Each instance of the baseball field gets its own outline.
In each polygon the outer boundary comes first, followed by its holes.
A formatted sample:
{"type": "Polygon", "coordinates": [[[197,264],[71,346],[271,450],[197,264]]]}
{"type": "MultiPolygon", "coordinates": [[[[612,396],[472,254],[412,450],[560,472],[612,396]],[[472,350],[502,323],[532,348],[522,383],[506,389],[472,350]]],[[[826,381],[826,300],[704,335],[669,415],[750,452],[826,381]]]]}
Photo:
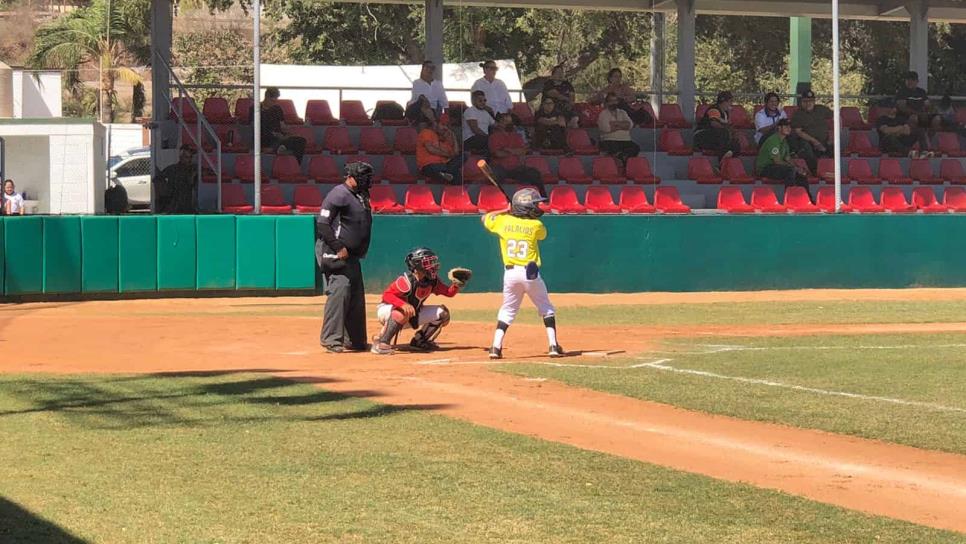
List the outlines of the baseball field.
{"type": "MultiPolygon", "coordinates": [[[[966,288],[728,293],[555,295],[560,341],[570,355],[549,360],[544,329],[528,302],[507,335],[502,361],[486,358],[500,295],[468,293],[446,301],[455,319],[441,335],[441,351],[380,356],[367,353],[327,354],[317,343],[323,298],[212,298],[36,303],[0,306],[0,543],[565,542],[918,542],[966,542],[966,288]]],[[[367,315],[374,317],[375,297],[368,298],[367,315]]]]}

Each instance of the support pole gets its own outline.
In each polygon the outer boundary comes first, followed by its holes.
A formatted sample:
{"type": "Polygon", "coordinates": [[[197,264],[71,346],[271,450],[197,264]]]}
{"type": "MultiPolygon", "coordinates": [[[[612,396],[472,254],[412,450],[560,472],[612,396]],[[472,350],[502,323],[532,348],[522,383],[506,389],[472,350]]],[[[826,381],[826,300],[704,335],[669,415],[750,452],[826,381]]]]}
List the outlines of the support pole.
{"type": "Polygon", "coordinates": [[[653,29],[650,42],[650,78],[652,91],[651,98],[651,105],[655,112],[659,111],[659,107],[664,101],[665,60],[666,56],[665,45],[665,34],[666,18],[664,13],[654,11],[652,14],[652,25],[653,29]]]}
{"type": "Polygon", "coordinates": [[[839,0],[832,0],[832,57],[833,97],[833,146],[835,201],[835,213],[840,212],[842,195],[841,162],[841,127],[840,104],[840,80],[839,76],[840,66],[839,23],[839,0]]]}
{"type": "Polygon", "coordinates": [[[696,16],[694,6],[694,0],[677,0],[678,16],[677,81],[678,93],[678,102],[686,118],[693,121],[695,109],[695,30],[696,16]]]}
{"type": "Polygon", "coordinates": [[[802,84],[810,84],[811,80],[812,44],[812,20],[808,17],[790,17],[790,42],[789,46],[790,54],[789,70],[790,82],[790,94],[797,96],[803,91],[802,84]]]}
{"type": "Polygon", "coordinates": [[[443,50],[443,17],[444,13],[442,0],[425,0],[425,30],[426,40],[424,54],[424,59],[433,61],[437,68],[435,77],[442,82],[443,50]]]}
{"type": "Polygon", "coordinates": [[[919,76],[919,82],[921,87],[928,90],[928,2],[924,0],[912,0],[905,5],[910,16],[909,51],[909,69],[917,72],[919,76]]]}
{"type": "Polygon", "coordinates": [[[261,94],[260,71],[260,24],[261,4],[260,0],[253,0],[253,63],[254,67],[253,80],[253,101],[254,105],[252,117],[253,129],[253,152],[254,174],[254,214],[261,214],[261,129],[260,106],[261,94]]]}
{"type": "MultiPolygon", "coordinates": [[[[151,73],[152,92],[151,101],[152,113],[151,134],[151,177],[160,170],[157,161],[163,147],[163,125],[166,120],[169,109],[170,93],[170,83],[168,67],[171,58],[173,6],[170,0],[152,0],[151,7],[151,22],[150,35],[152,52],[151,73]],[[159,56],[164,62],[156,62],[159,56]]],[[[151,204],[151,212],[155,212],[155,203],[152,193],[151,204]]]]}

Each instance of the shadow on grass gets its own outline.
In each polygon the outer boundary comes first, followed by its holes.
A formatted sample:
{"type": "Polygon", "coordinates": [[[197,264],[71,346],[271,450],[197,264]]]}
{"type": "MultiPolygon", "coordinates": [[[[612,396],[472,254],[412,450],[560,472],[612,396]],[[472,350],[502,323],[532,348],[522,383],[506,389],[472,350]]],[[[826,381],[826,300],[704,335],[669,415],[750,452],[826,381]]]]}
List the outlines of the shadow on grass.
{"type": "Polygon", "coordinates": [[[89,542],[71,534],[64,529],[38,516],[15,503],[0,496],[0,542],[6,543],[31,544],[85,544],[89,542]]]}
{"type": "Polygon", "coordinates": [[[390,406],[366,404],[360,400],[382,397],[381,391],[366,390],[335,392],[309,388],[307,383],[330,383],[338,380],[322,377],[283,378],[256,374],[259,369],[246,369],[235,371],[201,371],[132,376],[63,378],[11,377],[0,381],[0,407],[15,398],[14,409],[0,410],[0,418],[32,414],[55,414],[69,419],[72,424],[89,429],[116,430],[161,427],[201,427],[210,428],[240,423],[330,421],[388,416],[404,411],[442,409],[445,405],[410,405],[390,406]]]}

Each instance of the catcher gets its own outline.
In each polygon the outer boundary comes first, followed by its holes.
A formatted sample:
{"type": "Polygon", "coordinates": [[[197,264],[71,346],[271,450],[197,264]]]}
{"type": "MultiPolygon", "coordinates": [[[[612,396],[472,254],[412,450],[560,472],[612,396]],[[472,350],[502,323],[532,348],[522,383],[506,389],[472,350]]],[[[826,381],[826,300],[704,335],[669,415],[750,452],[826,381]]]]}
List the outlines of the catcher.
{"type": "Polygon", "coordinates": [[[445,305],[424,305],[425,300],[432,294],[453,297],[463,288],[472,276],[472,271],[464,268],[452,268],[447,275],[452,284],[448,286],[438,278],[439,258],[430,248],[421,247],[411,250],[404,260],[408,271],[392,282],[384,291],[381,302],[377,308],[377,316],[384,329],[375,340],[370,352],[383,355],[393,354],[393,341],[406,324],[417,330],[410,342],[412,348],[422,351],[431,351],[439,348],[435,340],[450,320],[450,313],[445,305]]]}

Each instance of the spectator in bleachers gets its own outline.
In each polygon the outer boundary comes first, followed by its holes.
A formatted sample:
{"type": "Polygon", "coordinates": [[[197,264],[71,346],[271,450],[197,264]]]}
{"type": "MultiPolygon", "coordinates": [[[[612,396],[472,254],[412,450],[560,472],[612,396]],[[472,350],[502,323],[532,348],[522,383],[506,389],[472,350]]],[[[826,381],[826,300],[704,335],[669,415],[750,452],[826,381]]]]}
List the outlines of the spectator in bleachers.
{"type": "Polygon", "coordinates": [[[567,120],[557,109],[555,101],[550,98],[544,98],[534,117],[534,129],[533,146],[537,149],[567,151],[566,136],[567,120]]]}
{"type": "Polygon", "coordinates": [[[796,111],[791,120],[793,132],[789,139],[789,144],[793,152],[799,157],[804,159],[810,170],[814,175],[818,176],[818,157],[830,156],[832,147],[831,131],[828,126],[828,120],[832,118],[833,113],[828,107],[821,105],[816,105],[814,91],[806,90],[801,95],[800,108],[796,111]]]}
{"type": "Polygon", "coordinates": [[[485,93],[488,108],[492,110],[493,115],[510,112],[512,108],[512,101],[506,86],[502,80],[496,79],[498,68],[494,60],[488,60],[480,64],[484,71],[484,76],[476,81],[471,88],[472,91],[481,91],[485,93]]]}
{"type": "MultiPolygon", "coordinates": [[[[279,89],[275,87],[266,87],[264,99],[260,105],[261,135],[261,146],[272,148],[276,153],[280,153],[283,147],[301,163],[307,143],[303,137],[288,134],[283,124],[284,114],[282,109],[278,102],[280,95],[279,89]]],[[[254,110],[254,104],[251,109],[249,118],[253,120],[254,110]]]]}
{"type": "Polygon", "coordinates": [[[931,119],[930,127],[933,132],[944,131],[957,133],[961,136],[966,137],[966,125],[959,122],[956,109],[952,103],[951,97],[947,94],[942,97],[936,112],[931,119]]]}
{"type": "Polygon", "coordinates": [[[600,137],[600,147],[604,152],[617,158],[624,165],[629,157],[637,156],[641,148],[631,140],[630,130],[633,126],[633,122],[627,112],[620,108],[620,100],[616,94],[608,93],[605,98],[606,109],[599,114],[597,123],[600,137]]]}
{"type": "Polygon", "coordinates": [[[780,98],[777,93],[769,92],[765,96],[763,108],[755,114],[755,123],[756,131],[754,136],[756,143],[760,144],[763,140],[771,135],[775,132],[778,122],[783,119],[787,119],[787,115],[780,106],[780,98]]]}
{"type": "Polygon", "coordinates": [[[197,184],[197,177],[196,162],[194,158],[194,149],[187,145],[180,147],[179,161],[165,168],[154,181],[155,201],[155,209],[158,214],[196,214],[196,203],[195,191],[197,184]]]}
{"type": "Polygon", "coordinates": [[[487,104],[486,94],[482,91],[473,91],[471,95],[472,106],[467,108],[463,113],[462,133],[464,151],[480,154],[485,156],[488,152],[488,140],[490,129],[496,123],[493,114],[486,108],[487,104]]]}
{"type": "Polygon", "coordinates": [[[929,110],[930,105],[926,91],[918,86],[919,78],[918,73],[914,71],[910,71],[905,74],[904,87],[897,92],[896,99],[897,119],[904,122],[911,116],[925,113],[929,110]]]}
{"type": "Polygon", "coordinates": [[[517,131],[512,116],[507,113],[497,114],[497,124],[489,137],[489,147],[491,160],[491,167],[495,175],[496,180],[502,184],[505,179],[510,178],[522,184],[536,186],[542,197],[547,196],[540,172],[536,169],[525,165],[524,158],[528,151],[526,144],[522,136],[517,131]]]}
{"type": "Polygon", "coordinates": [[[407,104],[406,117],[415,123],[422,122],[431,122],[437,120],[442,113],[449,105],[446,94],[441,82],[435,79],[436,64],[430,60],[425,60],[422,65],[420,77],[413,82],[411,99],[407,104]]]}
{"type": "Polygon", "coordinates": [[[619,101],[619,108],[625,111],[635,124],[647,126],[653,124],[653,119],[638,99],[631,86],[623,82],[622,71],[618,68],[613,68],[608,73],[607,80],[608,84],[590,98],[589,103],[594,104],[605,104],[607,95],[612,93],[616,95],[619,101]]]}
{"type": "Polygon", "coordinates": [[[783,119],[778,121],[772,134],[763,141],[759,149],[755,165],[756,173],[760,176],[772,179],[782,180],[786,187],[793,186],[802,186],[808,194],[813,203],[815,203],[808,186],[807,174],[803,169],[791,162],[791,153],[787,138],[792,134],[791,122],[787,119],[783,119]]]}
{"type": "Polygon", "coordinates": [[[902,118],[898,115],[895,103],[886,100],[880,107],[884,110],[877,119],[877,130],[879,138],[879,148],[884,153],[894,155],[907,155],[912,158],[932,156],[932,152],[928,151],[930,144],[927,132],[920,127],[916,115],[912,115],[902,118]],[[913,148],[918,143],[920,147],[920,153],[916,152],[913,148]]]}
{"type": "Polygon", "coordinates": [[[452,131],[444,123],[437,123],[422,129],[418,135],[416,151],[416,162],[420,173],[434,181],[447,183],[462,184],[461,170],[462,164],[462,156],[458,153],[456,140],[452,131]]]}
{"type": "Polygon", "coordinates": [[[714,151],[720,159],[739,154],[742,146],[736,135],[736,130],[730,122],[730,111],[732,106],[733,96],[730,91],[720,91],[717,97],[715,105],[709,107],[698,122],[694,136],[694,147],[703,151],[714,151]]]}
{"type": "Polygon", "coordinates": [[[4,186],[2,198],[3,206],[2,204],[3,215],[24,215],[25,209],[23,196],[15,191],[15,182],[11,179],[4,180],[4,186]]]}
{"type": "Polygon", "coordinates": [[[546,80],[543,90],[543,99],[550,98],[554,100],[559,115],[563,116],[566,120],[568,126],[576,129],[579,125],[579,120],[577,114],[574,109],[575,93],[574,88],[570,82],[564,79],[564,70],[563,65],[557,65],[552,70],[550,77],[546,80]]]}

